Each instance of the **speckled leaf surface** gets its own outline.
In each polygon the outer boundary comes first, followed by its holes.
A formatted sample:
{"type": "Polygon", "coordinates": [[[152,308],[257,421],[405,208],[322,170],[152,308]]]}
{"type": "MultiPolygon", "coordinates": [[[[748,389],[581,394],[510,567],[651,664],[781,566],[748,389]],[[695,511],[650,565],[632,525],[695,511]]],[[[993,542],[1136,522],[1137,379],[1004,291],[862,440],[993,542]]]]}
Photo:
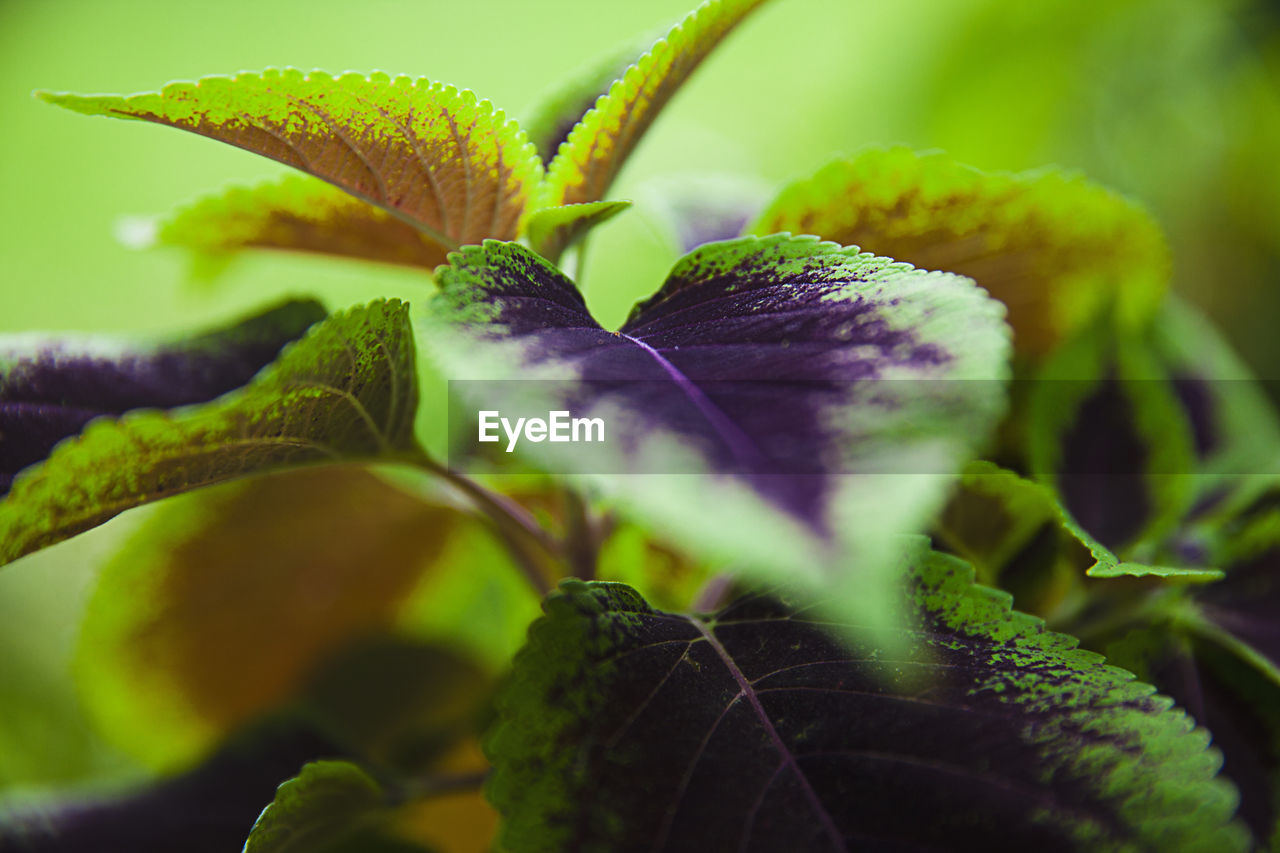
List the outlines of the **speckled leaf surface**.
{"type": "Polygon", "coordinates": [[[627,586],[569,581],[548,601],[499,703],[499,723],[486,743],[496,769],[487,790],[506,820],[503,840],[511,851],[732,849],[757,851],[881,849],[1244,850],[1248,834],[1232,820],[1237,794],[1216,778],[1221,756],[1207,748],[1208,735],[1151,688],[1009,607],[1008,595],[973,585],[964,563],[921,550],[913,560],[905,603],[907,642],[890,657],[872,645],[837,641],[812,611],[760,596],[743,599],[708,617],[656,612],[627,586]]]}
{"type": "Polygon", "coordinates": [[[405,220],[448,249],[488,238],[515,239],[530,194],[541,180],[542,164],[522,132],[487,101],[479,101],[474,93],[422,79],[348,73],[337,76],[288,68],[169,84],[161,92],[124,96],[88,96],[41,92],[43,99],[82,113],[150,121],[207,136],[262,155],[319,177],[405,220]]]}
{"type": "Polygon", "coordinates": [[[208,403],[164,411],[136,410],[118,418],[98,418],[78,435],[63,441],[43,463],[20,474],[0,507],[0,562],[7,562],[102,523],[132,506],[245,475],[318,463],[382,458],[406,451],[412,445],[417,396],[414,347],[407,306],[399,301],[379,301],[332,316],[289,347],[249,384],[208,403]]]}
{"type": "Polygon", "coordinates": [[[547,180],[541,196],[541,205],[559,205],[598,201],[603,199],[618,172],[666,103],[725,36],[766,0],[708,0],[683,20],[624,72],[576,125],[547,167],[547,180]]]}
{"type": "Polygon", "coordinates": [[[432,270],[446,259],[447,249],[410,224],[321,180],[294,174],[283,179],[246,187],[236,187],[204,198],[176,210],[157,224],[154,244],[191,250],[204,259],[218,261],[248,248],[314,253],[432,270]]]}
{"type": "Polygon", "coordinates": [[[588,475],[688,547],[730,554],[774,575],[788,565],[815,581],[826,577],[818,552],[849,542],[868,556],[868,578],[894,532],[911,531],[941,499],[946,479],[967,462],[1001,410],[1007,348],[1000,306],[964,278],[927,272],[816,240],[781,236],[711,244],[679,261],[658,293],[636,307],[619,332],[605,330],[591,317],[572,282],[532,252],[512,244],[489,243],[459,252],[439,275],[442,290],[424,319],[422,339],[449,375],[459,379],[504,379],[548,406],[606,418],[610,437],[597,453],[586,444],[526,444],[530,458],[569,474],[588,475]]]}
{"type": "Polygon", "coordinates": [[[80,431],[91,419],[105,415],[119,415],[136,408],[170,408],[207,401],[247,383],[265,365],[274,359],[282,347],[325,316],[324,308],[312,300],[287,302],[247,319],[216,330],[160,342],[141,343],[122,340],[43,336],[30,334],[0,336],[0,496],[7,492],[19,471],[44,459],[59,441],[80,431]]]}
{"type": "Polygon", "coordinates": [[[928,268],[969,275],[1008,306],[1017,352],[1032,357],[1044,355],[1101,311],[1113,309],[1121,327],[1132,329],[1155,312],[1168,281],[1170,260],[1161,232],[1150,216],[1136,205],[1079,177],[1045,170],[1021,174],[985,173],[958,163],[944,154],[918,154],[903,148],[869,151],[828,164],[812,178],[788,186],[746,232],[756,234],[788,231],[815,235],[928,268]]]}

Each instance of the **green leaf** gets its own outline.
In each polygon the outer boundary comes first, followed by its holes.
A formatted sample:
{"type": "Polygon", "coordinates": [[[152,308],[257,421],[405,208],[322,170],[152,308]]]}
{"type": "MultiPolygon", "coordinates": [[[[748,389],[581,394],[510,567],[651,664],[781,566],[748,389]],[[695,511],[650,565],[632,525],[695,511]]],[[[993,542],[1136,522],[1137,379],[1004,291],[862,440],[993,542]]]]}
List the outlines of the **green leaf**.
{"type": "Polygon", "coordinates": [[[1094,539],[1064,511],[1052,489],[985,461],[976,461],[966,468],[949,502],[937,520],[936,530],[942,544],[975,566],[979,580],[1010,591],[1021,609],[1046,616],[1078,583],[1081,572],[1113,567],[1120,561],[1111,551],[1094,539]]]}
{"type": "Polygon", "coordinates": [[[586,234],[588,230],[609,219],[631,206],[631,201],[612,201],[575,204],[541,209],[530,215],[526,227],[526,234],[533,249],[553,263],[557,263],[562,253],[586,234]]]}
{"type": "Polygon", "coordinates": [[[666,103],[726,35],[766,0],[707,0],[632,65],[571,131],[550,164],[539,206],[554,206],[598,201],[603,199],[618,172],[666,103]]]}
{"type": "Polygon", "coordinates": [[[235,187],[179,208],[158,223],[154,244],[192,250],[204,264],[210,266],[244,249],[266,249],[317,253],[432,270],[446,259],[446,249],[410,224],[323,181],[303,175],[292,175],[250,187],[235,187]]]}
{"type": "Polygon", "coordinates": [[[305,171],[397,216],[447,249],[489,238],[515,239],[529,196],[541,180],[542,164],[521,130],[474,93],[423,79],[347,73],[337,76],[288,68],[169,84],[159,92],[125,97],[38,93],[44,100],[82,113],[152,121],[223,141],[305,171]]]}
{"type": "Polygon", "coordinates": [[[918,154],[904,148],[873,150],[828,164],[813,177],[788,186],[745,233],[764,234],[782,231],[811,234],[912,263],[919,268],[951,271],[971,277],[1008,306],[1016,351],[1027,356],[1043,356],[1102,312],[1110,309],[1121,328],[1134,329],[1155,312],[1170,276],[1169,253],[1159,229],[1148,214],[1128,200],[1076,176],[1044,170],[1015,175],[983,172],[958,163],[942,153],[918,154]]]}
{"type": "Polygon", "coordinates": [[[569,79],[540,95],[535,104],[521,119],[521,125],[544,161],[550,161],[584,115],[595,105],[599,98],[607,95],[613,83],[624,76],[625,72],[663,36],[669,28],[665,26],[658,31],[639,38],[634,38],[572,74],[569,79]]]}
{"type": "Polygon", "coordinates": [[[1210,582],[1223,579],[1226,575],[1222,570],[1201,568],[1170,566],[1148,565],[1131,562],[1123,562],[1113,565],[1098,564],[1088,570],[1086,575],[1095,578],[1140,577],[1155,577],[1192,582],[1210,582]]]}
{"type": "Polygon", "coordinates": [[[1280,422],[1273,404],[1252,373],[1205,317],[1187,302],[1170,297],[1151,325],[1147,340],[1171,382],[1192,429],[1196,461],[1195,496],[1202,515],[1211,514],[1220,518],[1232,516],[1263,490],[1280,482],[1280,422]]]}
{"type": "Polygon", "coordinates": [[[434,571],[462,517],[456,510],[412,497],[359,467],[345,465],[320,467],[254,478],[192,493],[160,506],[102,570],[81,630],[75,669],[84,704],[99,730],[113,743],[152,766],[170,768],[189,762],[251,719],[296,700],[319,665],[354,641],[392,628],[424,574],[434,571]]]}
{"type": "Polygon", "coordinates": [[[320,463],[391,458],[411,451],[418,384],[408,306],[394,300],[377,302],[330,317],[288,348],[248,385],[208,403],[166,411],[143,410],[91,422],[81,434],[60,444],[46,461],[21,473],[0,506],[0,564],[99,525],[130,507],[245,475],[320,463]]]}
{"type": "Polygon", "coordinates": [[[1087,533],[1124,560],[1145,563],[1163,562],[1160,548],[1190,506],[1194,461],[1190,424],[1159,361],[1140,338],[1115,337],[1099,323],[1062,348],[1042,366],[1031,388],[1027,434],[1029,463],[1034,475],[1054,488],[1065,510],[1087,533]]]}
{"type": "Polygon", "coordinates": [[[693,849],[923,849],[1244,850],[1248,834],[1231,820],[1237,802],[1233,788],[1215,777],[1221,760],[1202,731],[1167,699],[1030,617],[1009,610],[1009,596],[974,585],[967,565],[920,548],[908,562],[907,637],[893,657],[868,642],[841,643],[811,609],[751,595],[708,617],[654,611],[629,587],[566,581],[548,602],[499,700],[499,720],[485,744],[496,767],[487,792],[504,817],[503,844],[512,851],[693,849]]]}
{"type": "Polygon", "coordinates": [[[318,853],[336,848],[344,841],[388,815],[381,786],[353,763],[337,761],[318,761],[305,765],[298,776],[281,784],[274,800],[258,818],[244,846],[244,853],[318,853]]]}

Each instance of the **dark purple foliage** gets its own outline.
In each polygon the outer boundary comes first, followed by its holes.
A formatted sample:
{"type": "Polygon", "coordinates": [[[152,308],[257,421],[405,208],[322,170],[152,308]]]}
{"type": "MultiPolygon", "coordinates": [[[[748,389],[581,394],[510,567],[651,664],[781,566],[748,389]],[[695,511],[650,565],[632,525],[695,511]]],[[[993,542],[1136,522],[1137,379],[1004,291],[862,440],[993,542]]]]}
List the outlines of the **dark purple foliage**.
{"type": "Polygon", "coordinates": [[[890,370],[909,366],[920,376],[931,376],[953,358],[938,345],[921,341],[915,330],[892,322],[897,300],[875,290],[852,295],[846,291],[864,279],[833,262],[830,244],[778,240],[719,243],[687,257],[655,295],[636,307],[617,333],[595,322],[573,282],[537,256],[513,245],[493,244],[455,258],[442,278],[445,301],[461,316],[479,301],[495,313],[487,332],[493,339],[520,341],[525,362],[569,365],[578,375],[572,398],[596,405],[611,403],[635,417],[617,425],[619,447],[629,452],[658,429],[672,432],[706,459],[711,472],[742,476],[771,501],[821,531],[830,472],[848,472],[851,431],[844,413],[859,398],[865,407],[892,406],[873,397],[868,387],[890,370]]]}
{"type": "Polygon", "coordinates": [[[169,853],[229,853],[240,850],[261,810],[274,799],[276,786],[297,774],[304,764],[314,760],[345,757],[329,740],[305,728],[276,724],[231,741],[198,768],[127,795],[68,804],[40,814],[19,815],[0,825],[0,852],[5,853],[169,853]]]}
{"type": "Polygon", "coordinates": [[[138,408],[170,408],[208,401],[247,383],[263,367],[273,361],[281,348],[326,315],[318,302],[303,300],[286,303],[235,325],[182,340],[131,349],[117,347],[107,353],[71,339],[43,341],[30,350],[0,353],[0,496],[7,492],[17,472],[44,459],[59,441],[80,431],[91,419],[103,415],[117,415],[138,408]]]}

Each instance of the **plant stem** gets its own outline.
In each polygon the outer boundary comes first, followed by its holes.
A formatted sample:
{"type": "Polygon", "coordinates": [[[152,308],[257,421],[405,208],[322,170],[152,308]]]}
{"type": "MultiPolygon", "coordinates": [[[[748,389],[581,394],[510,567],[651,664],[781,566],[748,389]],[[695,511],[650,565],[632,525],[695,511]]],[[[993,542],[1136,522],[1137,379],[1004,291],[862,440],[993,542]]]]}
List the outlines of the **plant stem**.
{"type": "Polygon", "coordinates": [[[596,578],[599,548],[602,538],[599,526],[592,517],[590,508],[580,493],[573,489],[564,489],[564,495],[566,506],[566,528],[564,548],[571,575],[584,580],[591,580],[596,578]]]}
{"type": "Polygon", "coordinates": [[[545,596],[551,588],[540,560],[528,545],[536,545],[540,551],[553,559],[561,559],[564,555],[564,547],[543,528],[529,511],[509,497],[486,488],[462,474],[438,463],[419,448],[407,461],[424,470],[442,478],[467,497],[474,506],[487,518],[497,535],[540,597],[545,596]]]}
{"type": "Polygon", "coordinates": [[[712,577],[703,587],[696,596],[691,608],[694,613],[712,613],[724,606],[726,599],[731,591],[735,578],[731,572],[723,572],[712,577]]]}
{"type": "Polygon", "coordinates": [[[398,799],[402,802],[459,792],[479,790],[483,785],[489,774],[488,770],[474,772],[436,775],[404,781],[397,786],[398,799]]]}

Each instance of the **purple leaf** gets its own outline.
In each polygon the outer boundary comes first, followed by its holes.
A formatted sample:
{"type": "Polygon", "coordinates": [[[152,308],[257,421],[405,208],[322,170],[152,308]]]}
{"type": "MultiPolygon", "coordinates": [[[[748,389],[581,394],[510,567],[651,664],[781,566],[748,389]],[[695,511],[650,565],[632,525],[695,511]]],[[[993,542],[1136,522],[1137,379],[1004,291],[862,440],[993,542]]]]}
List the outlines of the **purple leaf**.
{"type": "Polygon", "coordinates": [[[280,349],[326,315],[322,305],[309,299],[288,302],[244,321],[192,337],[147,345],[77,339],[37,338],[25,335],[0,338],[0,496],[7,492],[17,472],[43,459],[61,439],[79,432],[87,422],[101,415],[118,415],[136,408],[170,408],[207,401],[247,383],[262,367],[274,360],[280,349]]]}
{"type": "Polygon", "coordinates": [[[1209,849],[1240,850],[1248,844],[1241,826],[1229,823],[1236,805],[1234,790],[1215,779],[1220,759],[1169,700],[1029,617],[1008,611],[1008,597],[971,585],[971,572],[958,560],[923,553],[909,565],[905,632],[912,640],[893,654],[869,641],[842,642],[816,610],[755,595],[710,616],[657,612],[624,585],[566,582],[548,602],[498,701],[499,721],[484,745],[496,768],[488,792],[504,818],[504,846],[514,851],[597,850],[1036,850],[1185,849],[1186,839],[1197,838],[1209,849]]]}

